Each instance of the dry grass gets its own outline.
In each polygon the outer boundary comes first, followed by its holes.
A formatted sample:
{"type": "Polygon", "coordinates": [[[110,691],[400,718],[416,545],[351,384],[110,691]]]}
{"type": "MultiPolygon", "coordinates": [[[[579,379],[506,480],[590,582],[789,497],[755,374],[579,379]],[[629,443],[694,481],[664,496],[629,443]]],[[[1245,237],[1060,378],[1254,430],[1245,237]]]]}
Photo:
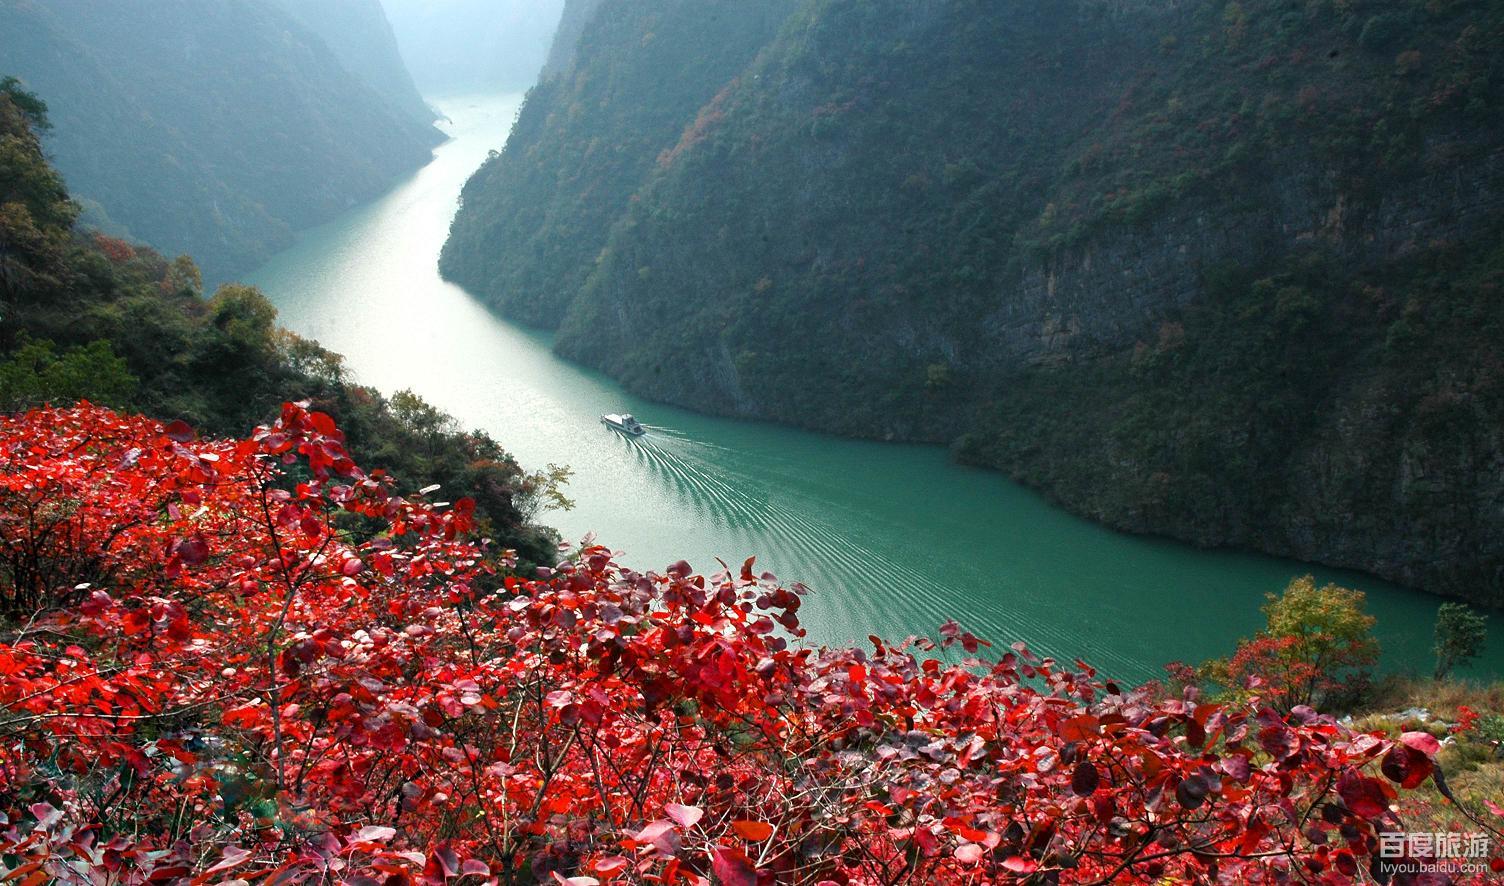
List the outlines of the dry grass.
{"type": "MultiPolygon", "coordinates": [[[[1361,731],[1382,733],[1396,738],[1403,731],[1425,731],[1445,740],[1438,760],[1448,786],[1462,809],[1449,802],[1431,780],[1416,790],[1402,794],[1400,814],[1410,832],[1474,834],[1485,830],[1480,821],[1497,834],[1504,829],[1504,820],[1486,809],[1484,800],[1504,804],[1504,751],[1470,733],[1453,736],[1449,728],[1458,722],[1460,708],[1465,706],[1483,717],[1504,715],[1504,682],[1483,685],[1466,682],[1408,678],[1387,680],[1375,687],[1374,694],[1355,717],[1353,727],[1361,731]],[[1405,717],[1400,713],[1413,709],[1429,711],[1429,718],[1405,717]]],[[[1504,853],[1504,841],[1494,839],[1495,854],[1504,853]]]]}

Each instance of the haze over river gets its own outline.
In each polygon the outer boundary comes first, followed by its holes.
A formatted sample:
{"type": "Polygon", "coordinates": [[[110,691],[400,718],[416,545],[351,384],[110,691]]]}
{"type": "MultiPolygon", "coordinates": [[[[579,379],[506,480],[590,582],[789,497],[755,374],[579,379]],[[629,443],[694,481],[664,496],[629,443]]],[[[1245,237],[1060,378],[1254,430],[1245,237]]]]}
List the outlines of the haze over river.
{"type": "MultiPolygon", "coordinates": [[[[462,185],[491,150],[502,148],[522,96],[439,99],[454,139],[438,149],[435,161],[386,196],[306,235],[250,278],[276,302],[284,325],[343,354],[357,379],[389,394],[405,388],[498,438],[530,471],[554,462],[572,467],[574,509],[541,517],[575,542],[592,531],[634,567],[659,569],[683,557],[704,572],[757,555],[759,567],[812,588],[801,615],[816,642],[862,644],[869,633],[895,638],[933,630],[948,617],[1001,646],[1022,639],[1042,653],[1086,660],[1116,678],[1141,680],[1160,676],[1163,662],[1220,656],[1258,627],[1264,594],[1307,572],[1367,591],[1388,668],[1429,672],[1431,632],[1439,599],[1363,576],[1253,555],[1203,551],[1174,542],[1125,536],[1073,517],[997,474],[955,466],[942,448],[851,441],[768,425],[706,417],[633,398],[612,381],[555,357],[547,335],[511,325],[437,275],[437,261],[462,185]],[[630,411],[651,428],[647,437],[631,441],[601,426],[601,413],[630,411]]],[[[1496,619],[1488,655],[1472,672],[1504,672],[1504,628],[1496,619]]]]}

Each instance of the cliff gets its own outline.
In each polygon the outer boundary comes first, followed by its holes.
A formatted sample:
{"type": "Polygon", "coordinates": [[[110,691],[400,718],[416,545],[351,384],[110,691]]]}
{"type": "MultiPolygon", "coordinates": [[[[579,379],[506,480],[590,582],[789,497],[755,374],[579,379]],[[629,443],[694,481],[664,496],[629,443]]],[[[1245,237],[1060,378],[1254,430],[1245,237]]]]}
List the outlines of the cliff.
{"type": "Polygon", "coordinates": [[[579,39],[579,58],[572,70],[541,82],[530,92],[504,153],[485,164],[464,188],[462,207],[440,261],[443,272],[532,323],[551,324],[580,288],[615,223],[661,152],[759,51],[796,3],[782,0],[746,4],[727,0],[671,0],[661,3],[618,3],[606,5],[590,20],[579,39]]]}
{"type": "Polygon", "coordinates": [[[0,55],[7,69],[56,109],[46,147],[95,224],[169,252],[195,254],[211,280],[230,279],[289,244],[294,230],[318,224],[389,187],[395,178],[426,163],[439,134],[392,104],[346,69],[326,43],[270,1],[196,3],[189,0],[126,0],[102,4],[84,0],[14,1],[0,4],[0,55]]]}
{"type": "MultiPolygon", "coordinates": [[[[558,328],[561,353],[610,372],[639,393],[707,411],[775,420],[852,435],[954,443],[961,458],[1005,471],[1111,526],[1355,567],[1447,594],[1504,603],[1504,373],[1500,366],[1504,169],[1496,126],[1504,80],[1488,49],[1504,40],[1504,10],[1483,2],[1373,4],[1245,2],[1132,3],[820,0],[802,5],[738,71],[662,72],[697,84],[708,98],[666,138],[631,130],[634,164],[588,164],[570,114],[588,107],[596,145],[622,144],[610,122],[669,115],[656,92],[535,92],[506,152],[470,184],[444,270],[517,319],[558,328]]],[[[603,13],[584,34],[570,78],[599,91],[602,68],[671,64],[645,32],[606,44],[603,13]]]]}
{"type": "Polygon", "coordinates": [[[552,41],[548,57],[542,70],[540,79],[547,80],[565,73],[573,67],[579,42],[588,24],[603,4],[603,0],[567,0],[561,14],[561,18],[552,41]]]}
{"type": "MultiPolygon", "coordinates": [[[[321,39],[345,68],[413,122],[425,126],[434,122],[438,116],[422,98],[401,56],[395,35],[379,0],[276,0],[280,7],[321,39]]],[[[436,142],[443,138],[435,129],[431,137],[436,142]]]]}

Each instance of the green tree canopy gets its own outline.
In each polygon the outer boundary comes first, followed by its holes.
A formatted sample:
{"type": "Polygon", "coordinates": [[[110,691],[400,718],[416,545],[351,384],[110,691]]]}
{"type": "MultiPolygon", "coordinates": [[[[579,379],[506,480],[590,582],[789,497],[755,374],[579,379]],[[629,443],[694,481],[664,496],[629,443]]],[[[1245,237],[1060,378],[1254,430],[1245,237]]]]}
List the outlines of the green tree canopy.
{"type": "Polygon", "coordinates": [[[1465,604],[1448,602],[1440,605],[1435,629],[1436,679],[1441,680],[1456,667],[1465,664],[1480,654],[1486,641],[1487,623],[1485,618],[1465,604]]]}
{"type": "Polygon", "coordinates": [[[1364,611],[1366,598],[1363,592],[1330,584],[1318,587],[1311,575],[1293,580],[1281,595],[1269,594],[1263,609],[1267,626],[1253,638],[1241,641],[1231,658],[1207,662],[1202,672],[1235,695],[1259,695],[1285,710],[1301,705],[1307,705],[1346,689],[1355,673],[1378,662],[1380,646],[1371,632],[1376,620],[1364,611]]]}

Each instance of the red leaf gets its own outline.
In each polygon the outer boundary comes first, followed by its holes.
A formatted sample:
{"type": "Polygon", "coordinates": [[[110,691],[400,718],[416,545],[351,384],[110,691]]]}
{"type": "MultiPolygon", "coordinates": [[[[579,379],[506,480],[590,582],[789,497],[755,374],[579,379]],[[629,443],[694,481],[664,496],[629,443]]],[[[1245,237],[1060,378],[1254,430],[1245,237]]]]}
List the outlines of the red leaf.
{"type": "Polygon", "coordinates": [[[737,849],[725,847],[717,847],[712,860],[712,870],[716,878],[725,886],[756,886],[757,880],[756,869],[747,857],[737,849]]]}
{"type": "Polygon", "coordinates": [[[687,828],[693,827],[703,816],[703,810],[698,807],[670,803],[665,806],[668,817],[682,827],[687,828]]]}
{"type": "Polygon", "coordinates": [[[209,550],[207,539],[200,533],[196,533],[188,538],[180,539],[173,544],[172,553],[177,556],[180,561],[189,566],[197,566],[208,560],[209,550]]]}
{"type": "Polygon", "coordinates": [[[673,823],[667,820],[659,820],[648,824],[632,838],[639,843],[651,844],[663,855],[672,856],[677,853],[680,843],[673,823]]]}
{"type": "Polygon", "coordinates": [[[164,427],[164,435],[175,442],[186,443],[193,441],[196,437],[196,433],[192,427],[182,420],[174,420],[164,427]]]}
{"type": "Polygon", "coordinates": [[[1020,856],[1011,856],[1002,863],[1004,868],[1015,873],[1024,874],[1028,874],[1037,871],[1039,866],[1036,861],[1020,856]]]}
{"type": "Polygon", "coordinates": [[[1412,747],[1405,745],[1396,745],[1386,754],[1381,763],[1381,770],[1385,776],[1408,790],[1416,788],[1429,777],[1433,769],[1430,757],[1412,747]]]}
{"type": "Polygon", "coordinates": [[[204,874],[212,874],[232,869],[246,863],[253,855],[250,851],[237,846],[229,846],[224,849],[219,862],[203,871],[204,874]]]}
{"type": "Polygon", "coordinates": [[[373,842],[378,843],[387,841],[396,836],[396,829],[389,827],[375,825],[363,827],[352,839],[362,842],[373,842]]]}
{"type": "Polygon", "coordinates": [[[774,832],[773,826],[765,822],[750,820],[738,820],[732,822],[731,827],[738,834],[745,839],[755,842],[760,842],[768,839],[774,832]]]}
{"type": "Polygon", "coordinates": [[[1089,715],[1084,715],[1065,720],[1061,723],[1059,729],[1061,737],[1067,741],[1082,741],[1094,737],[1100,733],[1100,724],[1097,717],[1089,715]]]}
{"type": "Polygon", "coordinates": [[[1403,744],[1433,759],[1440,751],[1440,743],[1434,736],[1423,732],[1404,732],[1400,739],[1403,744]]]}
{"type": "Polygon", "coordinates": [[[1348,809],[1362,818],[1375,819],[1384,815],[1389,809],[1389,793],[1383,782],[1373,778],[1363,776],[1353,771],[1348,771],[1339,779],[1338,792],[1348,809]]]}
{"type": "Polygon", "coordinates": [[[1095,765],[1088,761],[1084,761],[1077,765],[1074,771],[1071,783],[1072,792],[1080,796],[1088,796],[1094,793],[1100,785],[1100,775],[1095,765]]]}
{"type": "Polygon", "coordinates": [[[981,860],[983,856],[983,848],[975,843],[964,843],[957,847],[954,852],[954,857],[963,864],[974,864],[981,860]]]}

